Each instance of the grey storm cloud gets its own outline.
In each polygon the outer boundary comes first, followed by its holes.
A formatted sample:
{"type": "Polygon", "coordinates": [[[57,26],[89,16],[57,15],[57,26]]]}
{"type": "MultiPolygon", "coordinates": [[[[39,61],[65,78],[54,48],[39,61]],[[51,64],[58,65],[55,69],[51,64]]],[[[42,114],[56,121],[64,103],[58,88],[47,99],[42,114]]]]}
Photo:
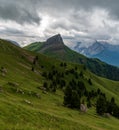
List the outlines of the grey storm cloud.
{"type": "MultiPolygon", "coordinates": [[[[38,14],[38,12],[41,12],[46,11],[46,13],[50,13],[50,15],[54,14],[58,15],[64,13],[64,11],[68,12],[69,10],[73,9],[77,11],[78,10],[82,9],[87,11],[91,11],[93,9],[98,7],[99,8],[103,8],[109,11],[110,15],[115,18],[119,18],[119,10],[118,6],[119,4],[119,0],[0,0],[0,18],[8,20],[12,20],[22,24],[23,23],[27,22],[30,23],[39,23],[41,19],[38,14]]],[[[74,14],[74,17],[76,18],[79,16],[74,14]]]]}
{"type": "Polygon", "coordinates": [[[39,24],[41,19],[40,18],[37,13],[37,10],[34,5],[33,7],[32,4],[31,5],[30,0],[29,1],[17,0],[0,0],[0,18],[4,20],[11,20],[16,22],[20,24],[22,24],[27,23],[32,24],[34,23],[39,24]]]}
{"type": "MultiPolygon", "coordinates": [[[[66,12],[72,9],[77,10],[75,11],[82,9],[86,11],[90,11],[96,8],[102,8],[108,11],[109,11],[110,15],[115,18],[119,18],[119,5],[118,7],[119,3],[119,0],[42,0],[42,2],[39,0],[40,1],[36,0],[37,2],[37,6],[39,5],[42,9],[42,7],[46,10],[55,14],[55,12],[57,16],[59,12],[60,15],[60,13],[64,13],[65,10],[66,12]]],[[[35,3],[35,0],[34,1],[35,3]]]]}
{"type": "Polygon", "coordinates": [[[11,34],[14,35],[12,34],[19,35],[24,35],[24,31],[23,33],[22,31],[12,28],[5,27],[7,28],[0,30],[0,34],[9,34],[7,35],[11,34]]]}

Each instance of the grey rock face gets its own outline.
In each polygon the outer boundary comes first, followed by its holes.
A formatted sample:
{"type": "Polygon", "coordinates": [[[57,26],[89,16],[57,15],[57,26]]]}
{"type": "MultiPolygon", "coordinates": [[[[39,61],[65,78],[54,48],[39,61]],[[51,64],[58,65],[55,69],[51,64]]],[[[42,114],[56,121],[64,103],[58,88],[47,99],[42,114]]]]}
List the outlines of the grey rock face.
{"type": "Polygon", "coordinates": [[[105,46],[99,42],[97,40],[96,42],[92,44],[92,45],[88,47],[80,46],[81,43],[79,42],[74,48],[74,50],[78,51],[78,52],[87,56],[90,56],[95,55],[101,52],[105,49],[105,46]]]}
{"type": "Polygon", "coordinates": [[[83,112],[87,112],[87,107],[83,104],[80,105],[80,110],[83,112]]]}
{"type": "Polygon", "coordinates": [[[64,47],[64,43],[62,38],[60,34],[58,34],[48,39],[43,46],[40,52],[43,52],[48,50],[53,51],[59,51],[63,49],[64,47]]]}
{"type": "Polygon", "coordinates": [[[88,51],[88,55],[95,55],[103,51],[105,48],[102,44],[96,41],[93,45],[89,47],[87,51],[88,51]]]}
{"type": "Polygon", "coordinates": [[[58,34],[48,39],[46,42],[47,45],[56,44],[62,44],[60,45],[64,44],[63,41],[63,40],[60,34],[58,34]]]}

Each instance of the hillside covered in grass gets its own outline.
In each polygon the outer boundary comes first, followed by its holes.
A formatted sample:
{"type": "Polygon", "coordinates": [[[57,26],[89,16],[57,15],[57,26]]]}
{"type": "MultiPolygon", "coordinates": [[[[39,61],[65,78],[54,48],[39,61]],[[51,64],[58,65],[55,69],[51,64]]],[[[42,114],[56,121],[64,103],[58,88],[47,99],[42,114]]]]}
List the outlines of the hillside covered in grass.
{"type": "MultiPolygon", "coordinates": [[[[75,82],[84,82],[85,88],[89,93],[94,92],[100,91],[106,95],[107,101],[110,101],[112,97],[115,99],[115,104],[119,105],[119,81],[114,81],[99,77],[89,71],[84,65],[80,65],[75,63],[70,63],[50,58],[42,54],[37,54],[33,52],[27,51],[10,43],[10,42],[4,40],[0,40],[0,129],[3,130],[7,129],[12,130],[12,129],[19,130],[17,129],[24,130],[45,130],[49,129],[54,130],[110,130],[118,130],[119,128],[118,123],[119,125],[119,120],[116,118],[110,115],[110,117],[100,116],[96,113],[96,101],[98,97],[90,98],[91,103],[91,107],[87,108],[87,112],[82,112],[77,108],[72,109],[64,105],[64,93],[67,87],[72,80],[75,80],[75,82]]],[[[85,95],[80,99],[81,104],[83,102],[87,106],[86,96],[85,95]]]]}
{"type": "Polygon", "coordinates": [[[45,42],[36,42],[29,45],[23,48],[25,48],[25,49],[39,53],[41,53],[54,58],[62,60],[69,62],[72,62],[81,64],[85,64],[85,65],[89,70],[98,75],[109,79],[116,80],[118,81],[119,79],[119,68],[116,67],[103,62],[97,59],[92,58],[88,58],[72,50],[65,45],[64,44],[63,40],[60,34],[59,34],[57,35],[56,35],[50,38],[45,42]]]}

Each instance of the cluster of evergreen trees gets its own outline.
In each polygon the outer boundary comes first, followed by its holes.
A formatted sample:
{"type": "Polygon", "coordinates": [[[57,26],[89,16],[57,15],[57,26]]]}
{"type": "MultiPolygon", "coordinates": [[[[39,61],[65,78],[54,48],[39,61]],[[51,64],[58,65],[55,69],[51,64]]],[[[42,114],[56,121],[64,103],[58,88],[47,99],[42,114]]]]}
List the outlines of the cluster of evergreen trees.
{"type": "MultiPolygon", "coordinates": [[[[85,97],[86,97],[86,101],[87,105],[88,108],[92,106],[91,100],[93,100],[95,98],[97,100],[95,104],[96,108],[96,112],[100,115],[105,115],[103,114],[108,113],[115,117],[119,118],[119,106],[117,106],[116,102],[115,104],[115,99],[113,98],[111,98],[111,101],[108,101],[106,98],[105,93],[103,93],[99,90],[101,89],[96,89],[98,90],[94,92],[93,90],[89,92],[87,91],[85,86],[83,82],[81,81],[77,83],[76,83],[73,79],[66,88],[64,92],[64,105],[70,108],[73,108],[80,109],[81,101],[82,98],[85,97]]],[[[84,100],[83,101],[84,103],[84,100]]]]}
{"type": "Polygon", "coordinates": [[[104,95],[100,95],[97,100],[96,105],[96,111],[98,114],[103,115],[104,113],[108,113],[118,118],[119,118],[119,106],[117,106],[116,102],[115,104],[115,100],[112,96],[111,101],[107,101],[106,96],[104,95]]]}
{"type": "MultiPolygon", "coordinates": [[[[46,78],[47,81],[46,81],[43,83],[48,85],[47,86],[46,89],[47,91],[56,92],[56,89],[59,88],[61,89],[67,86],[68,82],[69,82],[70,85],[76,86],[75,80],[72,80],[71,83],[68,79],[67,81],[65,80],[69,78],[67,77],[74,77],[72,78],[78,80],[78,78],[82,78],[83,77],[83,73],[82,70],[79,74],[77,71],[77,66],[76,66],[73,68],[67,69],[67,64],[64,62],[62,62],[60,63],[58,69],[53,65],[50,70],[46,71],[48,72],[44,71],[42,74],[42,76],[46,78]],[[59,67],[60,67],[62,68],[59,69],[59,67]]],[[[91,79],[90,81],[89,85],[91,83],[91,79]]],[[[43,85],[45,86],[46,86],[46,85],[43,85]]]]}
{"type": "Polygon", "coordinates": [[[66,88],[64,92],[64,105],[71,108],[78,108],[76,109],[80,108],[80,104],[81,98],[84,94],[86,91],[86,89],[84,83],[80,81],[81,82],[76,83],[75,80],[71,80],[73,81],[70,81],[68,86],[66,88]]]}
{"type": "Polygon", "coordinates": [[[93,90],[89,92],[89,90],[88,92],[83,81],[76,81],[73,79],[74,80],[70,81],[64,92],[64,105],[68,107],[73,108],[79,109],[80,108],[81,100],[84,96],[86,101],[83,100],[83,104],[85,101],[87,104],[87,106],[88,108],[92,106],[91,101],[93,98],[97,97],[98,93],[98,89],[95,93],[93,90]]]}
{"type": "MultiPolygon", "coordinates": [[[[66,86],[66,82],[64,77],[65,75],[65,73],[63,72],[58,71],[55,66],[52,66],[50,70],[50,71],[45,72],[47,71],[43,72],[42,76],[46,78],[47,81],[44,82],[44,87],[45,87],[47,91],[56,92],[56,89],[59,88],[61,89],[66,86]],[[46,85],[47,83],[47,87],[46,85]]],[[[65,67],[68,65],[65,63],[61,63],[60,65],[61,67],[65,67]]]]}
{"type": "MultiPolygon", "coordinates": [[[[61,66],[61,70],[59,70],[54,66],[52,66],[50,70],[46,72],[46,71],[42,74],[46,79],[43,85],[46,90],[46,91],[55,92],[58,88],[64,90],[64,99],[63,103],[66,107],[80,109],[80,105],[85,102],[88,108],[92,107],[93,106],[91,105],[96,106],[96,111],[99,115],[103,115],[105,113],[109,113],[114,116],[118,118],[119,118],[119,107],[116,105],[115,100],[113,97],[109,102],[106,98],[106,97],[105,93],[102,93],[100,89],[97,89],[97,91],[91,90],[93,91],[87,91],[87,90],[83,81],[87,82],[91,87],[93,84],[92,80],[89,78],[90,79],[86,79],[84,74],[83,71],[80,71],[79,73],[77,66],[76,66],[73,68],[68,68],[66,63],[61,62],[59,65],[60,68],[61,66]],[[70,77],[69,79],[67,78],[70,77]],[[67,81],[65,80],[68,79],[67,81]],[[64,88],[66,89],[63,89],[64,88]]],[[[85,66],[84,68],[84,72],[86,70],[85,66]]],[[[35,59],[37,62],[37,58],[35,59]]],[[[35,60],[34,62],[35,65],[35,60]]]]}

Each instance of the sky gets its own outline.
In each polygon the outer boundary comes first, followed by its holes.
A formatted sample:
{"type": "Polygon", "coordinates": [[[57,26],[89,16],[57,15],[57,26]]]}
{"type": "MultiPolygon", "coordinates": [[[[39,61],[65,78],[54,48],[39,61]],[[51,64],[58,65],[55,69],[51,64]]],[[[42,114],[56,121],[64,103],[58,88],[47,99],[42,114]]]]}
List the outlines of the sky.
{"type": "Polygon", "coordinates": [[[94,42],[96,40],[106,41],[110,43],[111,44],[119,44],[119,9],[118,4],[119,6],[119,0],[0,0],[0,38],[8,39],[13,40],[19,43],[23,46],[36,41],[44,41],[48,38],[56,34],[61,34],[65,42],[68,46],[72,46],[76,43],[80,41],[81,41],[87,44],[94,42]]]}

